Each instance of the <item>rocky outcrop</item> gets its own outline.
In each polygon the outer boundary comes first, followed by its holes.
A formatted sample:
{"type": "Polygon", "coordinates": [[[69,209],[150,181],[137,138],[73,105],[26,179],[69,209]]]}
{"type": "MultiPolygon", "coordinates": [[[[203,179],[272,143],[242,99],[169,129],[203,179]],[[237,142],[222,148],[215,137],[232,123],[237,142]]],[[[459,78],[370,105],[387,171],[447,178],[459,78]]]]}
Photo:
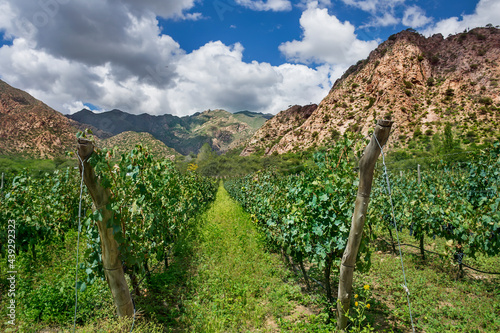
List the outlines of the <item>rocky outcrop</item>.
{"type": "Polygon", "coordinates": [[[26,92],[14,88],[0,80],[0,151],[2,155],[14,155],[19,157],[42,158],[53,158],[64,155],[66,151],[75,147],[75,135],[77,131],[66,117],[34,98],[26,92]]]}
{"type": "Polygon", "coordinates": [[[247,156],[259,150],[265,149],[264,153],[270,153],[271,149],[275,143],[279,142],[286,134],[301,126],[311,115],[319,107],[315,104],[304,106],[295,105],[286,110],[280,112],[274,117],[267,121],[253,136],[249,141],[240,156],[247,156]]]}
{"type": "MultiPolygon", "coordinates": [[[[495,27],[475,29],[445,38],[440,34],[427,38],[413,31],[404,31],[392,36],[371,53],[368,58],[351,67],[334,85],[329,93],[310,117],[298,128],[285,134],[267,153],[283,153],[291,150],[326,145],[347,130],[367,134],[372,128],[377,118],[392,118],[395,122],[388,147],[403,147],[416,135],[442,132],[447,121],[454,125],[455,131],[469,137],[476,142],[500,138],[498,122],[500,118],[500,91],[499,87],[500,75],[500,31],[495,27]]],[[[464,143],[469,139],[463,137],[464,143]]]]}

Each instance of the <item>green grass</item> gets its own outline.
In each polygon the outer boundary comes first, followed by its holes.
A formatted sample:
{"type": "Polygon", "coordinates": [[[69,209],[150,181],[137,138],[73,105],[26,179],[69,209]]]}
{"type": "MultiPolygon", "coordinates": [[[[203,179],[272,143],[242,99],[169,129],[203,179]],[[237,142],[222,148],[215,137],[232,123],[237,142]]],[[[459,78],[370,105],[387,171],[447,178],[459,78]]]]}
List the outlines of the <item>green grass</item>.
{"type": "MultiPolygon", "coordinates": [[[[457,278],[458,267],[447,258],[432,254],[426,254],[426,260],[422,261],[418,249],[404,246],[402,248],[407,281],[410,292],[410,299],[415,327],[417,332],[500,332],[500,279],[498,275],[481,274],[464,268],[465,277],[457,278]]],[[[377,329],[390,328],[397,332],[407,332],[411,327],[406,295],[402,287],[403,277],[400,258],[382,243],[374,243],[373,247],[375,251],[372,256],[372,266],[369,272],[362,274],[356,273],[355,280],[370,285],[376,301],[369,319],[377,329]]],[[[488,271],[500,271],[500,257],[479,257],[474,260],[466,257],[464,262],[476,268],[488,271]]],[[[440,253],[444,252],[444,244],[445,240],[426,238],[426,249],[440,253]]],[[[400,236],[401,243],[419,245],[405,230],[400,236]]],[[[381,232],[379,236],[389,239],[385,232],[381,232]]]]}
{"type": "Polygon", "coordinates": [[[221,185],[216,200],[211,209],[204,214],[196,241],[191,269],[186,285],[186,292],[182,301],[183,310],[179,319],[182,329],[193,332],[268,332],[276,330],[281,326],[283,332],[289,325],[291,329],[295,326],[289,324],[299,321],[307,321],[315,327],[321,328],[323,320],[321,316],[304,311],[309,306],[314,306],[314,300],[301,292],[301,288],[277,257],[267,252],[261,237],[252,224],[250,217],[241,207],[230,198],[225,189],[221,185]]]}

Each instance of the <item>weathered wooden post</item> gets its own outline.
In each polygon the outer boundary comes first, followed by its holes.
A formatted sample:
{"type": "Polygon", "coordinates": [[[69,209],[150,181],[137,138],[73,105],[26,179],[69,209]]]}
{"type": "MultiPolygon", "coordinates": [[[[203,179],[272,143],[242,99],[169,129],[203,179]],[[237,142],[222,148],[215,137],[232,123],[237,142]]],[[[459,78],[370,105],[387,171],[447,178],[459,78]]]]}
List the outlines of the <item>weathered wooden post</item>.
{"type": "MultiPolygon", "coordinates": [[[[100,211],[102,215],[102,221],[96,221],[101,241],[101,246],[103,266],[106,279],[112,293],[118,316],[131,316],[135,313],[131,297],[127,283],[125,279],[124,272],[119,255],[118,244],[114,237],[112,228],[107,228],[107,224],[114,214],[105,207],[109,202],[110,195],[110,190],[102,187],[92,167],[87,161],[94,151],[94,146],[91,141],[80,138],[78,141],[78,154],[84,165],[84,171],[83,178],[90,194],[96,210],[100,211]]],[[[82,170],[82,166],[80,162],[80,173],[82,170]]]]}
{"type": "Polygon", "coordinates": [[[4,183],[4,174],[2,171],[1,182],[0,191],[3,191],[4,183]]]}
{"type": "Polygon", "coordinates": [[[340,270],[337,311],[337,328],[341,330],[345,329],[347,325],[347,318],[344,314],[349,310],[352,290],[353,275],[357,256],[363,233],[363,229],[369,202],[375,165],[381,151],[380,147],[384,146],[388,139],[393,122],[389,120],[378,120],[374,133],[359,162],[359,169],[360,177],[357,196],[348,241],[342,259],[340,270]]]}

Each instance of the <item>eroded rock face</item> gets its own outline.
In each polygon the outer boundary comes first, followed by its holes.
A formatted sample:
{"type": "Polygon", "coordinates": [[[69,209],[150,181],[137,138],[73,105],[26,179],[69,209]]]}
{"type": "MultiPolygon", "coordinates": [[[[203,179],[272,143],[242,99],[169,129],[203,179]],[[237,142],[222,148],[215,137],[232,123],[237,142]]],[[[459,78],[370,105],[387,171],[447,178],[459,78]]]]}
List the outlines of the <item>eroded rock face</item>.
{"type": "Polygon", "coordinates": [[[24,92],[10,86],[6,83],[0,80],[0,151],[2,155],[17,155],[35,158],[52,158],[64,155],[65,152],[75,146],[75,135],[77,130],[73,127],[68,119],[58,112],[24,92]]]}
{"type": "Polygon", "coordinates": [[[295,105],[286,110],[282,111],[272,118],[267,121],[253,136],[249,141],[245,149],[242,151],[241,156],[247,156],[255,152],[260,149],[265,149],[265,154],[269,154],[275,143],[279,142],[286,134],[301,126],[313,113],[318,107],[316,104],[303,106],[295,105]]]}
{"type": "MultiPolygon", "coordinates": [[[[468,124],[469,129],[473,128],[483,140],[498,137],[500,98],[500,30],[492,27],[474,29],[466,33],[458,34],[445,39],[440,34],[427,38],[410,31],[404,31],[392,36],[373,51],[367,59],[350,68],[334,85],[315,111],[300,125],[292,130],[288,130],[279,141],[272,145],[269,154],[275,152],[282,153],[292,150],[325,145],[347,130],[368,133],[378,118],[390,117],[396,122],[388,146],[405,146],[407,139],[412,137],[416,131],[430,135],[437,132],[442,132],[447,121],[458,127],[468,124]]],[[[253,143],[263,137],[254,136],[253,143]]],[[[264,146],[270,142],[265,140],[260,144],[264,146]]],[[[265,133],[275,133],[269,130],[265,133]]]]}

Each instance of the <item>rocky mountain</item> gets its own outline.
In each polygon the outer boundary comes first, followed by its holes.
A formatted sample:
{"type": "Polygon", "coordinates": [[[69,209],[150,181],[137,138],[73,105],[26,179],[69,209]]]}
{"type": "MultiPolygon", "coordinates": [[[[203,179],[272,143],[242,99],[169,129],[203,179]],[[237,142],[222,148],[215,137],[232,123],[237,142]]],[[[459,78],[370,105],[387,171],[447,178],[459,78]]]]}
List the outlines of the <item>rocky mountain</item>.
{"type": "Polygon", "coordinates": [[[72,121],[22,90],[17,89],[0,80],[0,154],[34,158],[52,158],[63,155],[65,151],[75,146],[75,137],[76,129],[72,121]]]}
{"type": "Polygon", "coordinates": [[[311,115],[317,108],[316,103],[311,105],[303,106],[295,105],[279,113],[274,117],[265,123],[253,136],[248,142],[245,148],[241,153],[241,156],[247,156],[260,150],[264,150],[264,153],[269,153],[270,149],[283,138],[286,134],[302,125],[311,115]]]}
{"type": "Polygon", "coordinates": [[[498,123],[500,119],[500,30],[491,26],[485,28],[478,28],[445,38],[440,34],[427,38],[410,29],[391,36],[370,53],[369,57],[353,66],[337,81],[315,111],[299,126],[280,137],[281,133],[270,131],[259,131],[250,142],[264,139],[263,146],[270,145],[267,154],[324,145],[348,130],[367,134],[373,127],[376,119],[388,117],[395,121],[388,148],[411,147],[419,138],[431,137],[436,133],[442,133],[446,123],[450,123],[456,138],[464,145],[500,139],[498,123]]]}
{"type": "Polygon", "coordinates": [[[197,113],[191,116],[179,117],[168,114],[157,116],[147,114],[135,115],[118,110],[96,113],[85,109],[67,117],[84,124],[88,124],[104,132],[114,135],[127,131],[147,132],[170,147],[185,155],[192,153],[197,153],[204,143],[209,143],[214,150],[221,153],[234,148],[242,144],[249,138],[272,116],[248,111],[242,111],[233,114],[223,110],[209,110],[197,113]]]}

